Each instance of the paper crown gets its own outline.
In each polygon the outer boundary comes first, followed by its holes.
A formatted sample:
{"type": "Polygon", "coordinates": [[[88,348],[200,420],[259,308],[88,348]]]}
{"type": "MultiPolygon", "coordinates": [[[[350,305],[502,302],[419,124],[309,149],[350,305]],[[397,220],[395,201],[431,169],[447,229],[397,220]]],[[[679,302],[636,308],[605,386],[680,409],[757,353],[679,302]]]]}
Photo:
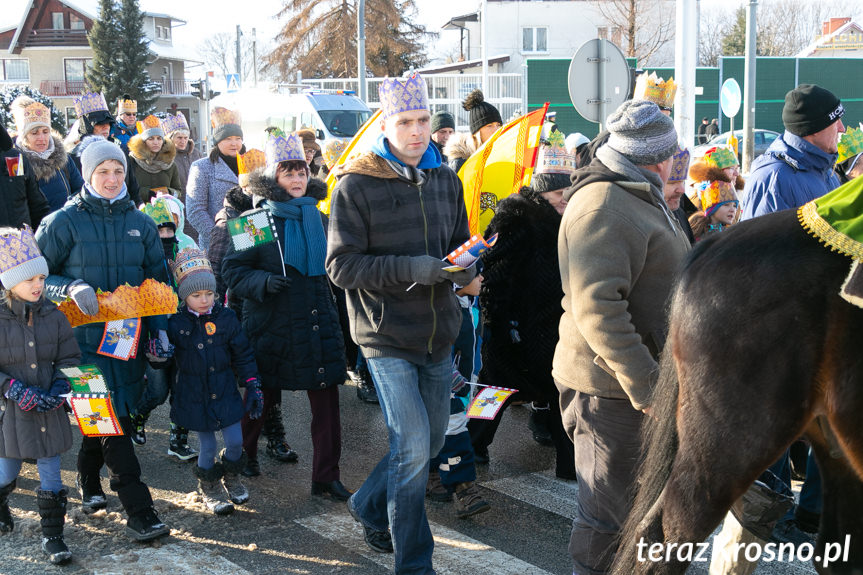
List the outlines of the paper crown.
{"type": "Polygon", "coordinates": [[[561,132],[555,131],[548,136],[546,144],[541,145],[539,150],[535,173],[538,174],[552,174],[554,173],[570,175],[576,168],[576,158],[574,154],[566,149],[564,136],[561,132]]]}
{"type": "Polygon", "coordinates": [[[682,149],[678,146],[678,151],[673,155],[673,159],[671,173],[668,179],[668,182],[676,182],[685,181],[687,178],[690,160],[690,152],[686,149],[682,149]]]}
{"type": "Polygon", "coordinates": [[[838,153],[837,164],[845,161],[863,152],[863,130],[851,127],[847,129],[845,133],[841,134],[838,145],[838,153]]]}
{"type": "Polygon", "coordinates": [[[183,113],[178,113],[173,115],[169,113],[161,122],[163,131],[168,135],[178,130],[184,130],[189,131],[189,126],[183,113]]]}
{"type": "Polygon", "coordinates": [[[258,168],[262,168],[267,165],[266,158],[266,154],[262,151],[254,148],[249,150],[244,154],[238,154],[237,158],[239,174],[249,174],[258,168]]]}
{"type": "Polygon", "coordinates": [[[706,151],[702,158],[702,159],[708,166],[723,169],[733,167],[739,165],[737,157],[731,149],[726,147],[715,147],[706,151]]]}
{"type": "Polygon", "coordinates": [[[656,103],[661,109],[671,111],[673,108],[677,87],[674,81],[673,77],[665,81],[654,72],[649,73],[651,74],[643,73],[638,77],[633,95],[633,99],[641,99],[650,101],[656,103]]]}
{"type": "Polygon", "coordinates": [[[265,147],[266,165],[271,166],[284,161],[299,161],[306,162],[305,155],[301,140],[295,134],[291,134],[285,137],[279,136],[271,136],[268,140],[265,147]]]}
{"type": "Polygon", "coordinates": [[[324,142],[322,153],[323,158],[328,170],[331,170],[347,147],[349,142],[345,140],[335,139],[329,139],[324,142]]]}
{"type": "Polygon", "coordinates": [[[97,300],[100,308],[96,315],[85,315],[71,299],[64,300],[58,307],[66,316],[72,327],[92,323],[98,323],[140,317],[171,314],[176,313],[178,299],[174,291],[170,286],[149,278],[142,282],[140,286],[133,287],[127,284],[121,285],[112,292],[97,291],[97,300]]]}
{"type": "Polygon", "coordinates": [[[25,106],[13,106],[12,111],[16,127],[21,134],[25,134],[38,127],[51,127],[51,114],[49,108],[37,101],[33,101],[25,106]]]}
{"type": "Polygon", "coordinates": [[[158,227],[165,225],[172,225],[176,226],[171,210],[165,200],[159,197],[151,198],[150,203],[143,204],[138,208],[153,219],[158,227]]]}
{"type": "Polygon", "coordinates": [[[385,78],[379,87],[379,98],[383,119],[401,112],[417,110],[429,110],[426,82],[418,73],[413,73],[403,81],[395,78],[385,78]]]}
{"type": "Polygon", "coordinates": [[[176,256],[172,265],[172,271],[175,281],[178,286],[192,275],[196,273],[203,272],[213,273],[211,263],[207,257],[206,252],[198,248],[186,248],[179,251],[176,256]]]}
{"type": "MultiPolygon", "coordinates": [[[[27,262],[36,258],[43,257],[33,234],[32,228],[25,223],[22,229],[0,234],[0,275],[5,274],[11,270],[27,262]]],[[[29,279],[30,276],[23,279],[29,279]]]]}
{"type": "Polygon", "coordinates": [[[100,111],[109,112],[107,104],[103,94],[99,93],[85,93],[75,98],[73,102],[76,113],[79,118],[92,113],[100,111]]]}
{"type": "Polygon", "coordinates": [[[151,137],[158,136],[164,137],[165,133],[162,127],[162,123],[156,116],[148,115],[142,120],[137,122],[137,133],[145,140],[151,137]]]}
{"type": "Polygon", "coordinates": [[[738,200],[734,187],[731,183],[720,180],[713,180],[701,192],[701,200],[702,208],[708,218],[715,208],[724,203],[738,200]]]}
{"type": "Polygon", "coordinates": [[[119,98],[117,104],[117,114],[120,115],[126,113],[137,113],[137,101],[130,98],[119,98]]]}
{"type": "Polygon", "coordinates": [[[230,124],[241,125],[241,116],[239,112],[236,112],[223,107],[216,107],[211,111],[210,118],[213,129],[223,125],[230,124]]]}

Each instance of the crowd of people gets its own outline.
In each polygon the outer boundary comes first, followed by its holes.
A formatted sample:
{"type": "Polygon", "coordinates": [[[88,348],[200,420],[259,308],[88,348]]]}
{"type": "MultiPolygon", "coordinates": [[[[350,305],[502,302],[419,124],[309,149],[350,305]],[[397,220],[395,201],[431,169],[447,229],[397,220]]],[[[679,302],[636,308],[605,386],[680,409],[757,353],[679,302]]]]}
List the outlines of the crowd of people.
{"type": "MultiPolygon", "coordinates": [[[[88,92],[75,100],[78,119],[65,141],[51,131],[49,108],[23,95],[13,103],[15,140],[2,130],[4,202],[0,203],[0,409],[0,532],[15,528],[8,502],[24,459],[37,461],[43,550],[53,564],[72,558],[62,533],[70,492],[60,479],[60,456],[74,444],[64,407],[70,385],[60,368],[93,363],[104,373],[124,435],[81,438],[75,486],[85,512],[108,505],[99,473],[103,465],[128,518],[126,532],[139,542],[163,537],[170,528],[157,516],[135,452],[151,412],[170,398],[169,455],[191,462],[201,504],[211,513],[226,516],[253,496],[241,478],[261,475],[257,441],[267,437],[266,455],[285,463],[299,459],[284,437],[282,391],[305,391],[311,413],[312,462],[311,495],[345,502],[371,550],[394,554],[396,573],[432,573],[433,542],[424,500],[451,501],[460,519],[491,509],[476,483],[476,466],[487,464],[498,425],[512,403],[530,403],[533,438],[555,449],[556,477],[580,484],[569,550],[575,574],[608,573],[626,515],[640,451],[639,430],[648,416],[665,336],[665,305],[677,272],[694,244],[743,220],[804,204],[863,172],[863,137],[844,133],[840,99],[819,86],[801,85],[787,93],[782,117],[786,130],[756,162],[745,183],[734,150],[715,146],[691,163],[671,120],[674,86],[655,77],[609,116],[597,138],[564,134],[547,121],[531,183],[498,203],[483,234],[498,239],[473,268],[451,271],[441,260],[471,237],[459,169],[505,122],[478,89],[464,100],[470,132],[459,133],[451,113],[430,111],[424,78],[414,74],[380,84],[381,130],[372,148],[344,159],[345,141],[317,142],[311,129],[289,134],[271,130],[264,150],[246,149],[241,115],[219,106],[212,111],[212,149],[202,157],[182,115],[137,119],[136,101],[122,97],[113,116],[102,94],[88,92]],[[171,285],[179,299],[176,314],[137,319],[138,353],[124,359],[102,353],[104,322],[71,327],[55,304],[69,299],[86,316],[99,313],[99,294],[149,279],[171,285]],[[389,450],[354,492],[340,481],[341,429],[338,385],[353,379],[360,399],[380,405],[389,435],[389,450]],[[231,221],[265,211],[279,240],[240,250],[232,240],[231,221]],[[490,420],[466,418],[465,406],[477,383],[518,390],[490,420]],[[328,216],[316,207],[329,193],[322,178],[335,176],[328,216]]],[[[730,513],[720,536],[724,546],[772,537],[797,543],[810,540],[821,515],[817,464],[809,455],[799,505],[784,516],[730,513]]],[[[786,503],[792,468],[786,453],[758,482],[786,503]]],[[[755,564],[719,553],[710,572],[750,573],[755,564]]]]}

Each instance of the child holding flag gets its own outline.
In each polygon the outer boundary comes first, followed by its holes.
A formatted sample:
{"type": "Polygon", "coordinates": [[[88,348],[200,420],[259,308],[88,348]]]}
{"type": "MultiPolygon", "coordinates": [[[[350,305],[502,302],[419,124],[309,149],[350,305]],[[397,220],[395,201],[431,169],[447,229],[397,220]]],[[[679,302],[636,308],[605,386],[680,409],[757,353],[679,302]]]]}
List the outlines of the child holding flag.
{"type": "Polygon", "coordinates": [[[63,486],[60,472],[61,454],[71,448],[72,440],[68,419],[63,408],[64,400],[61,394],[70,392],[70,385],[58,369],[79,365],[81,356],[69,322],[53,303],[43,298],[44,284],[49,269],[28,226],[23,229],[0,228],[0,336],[0,348],[3,360],[0,364],[0,532],[11,532],[14,526],[8,503],[24,458],[36,459],[41,484],[36,493],[42,528],[42,548],[52,564],[66,563],[72,555],[62,538],[68,493],[63,486]]]}

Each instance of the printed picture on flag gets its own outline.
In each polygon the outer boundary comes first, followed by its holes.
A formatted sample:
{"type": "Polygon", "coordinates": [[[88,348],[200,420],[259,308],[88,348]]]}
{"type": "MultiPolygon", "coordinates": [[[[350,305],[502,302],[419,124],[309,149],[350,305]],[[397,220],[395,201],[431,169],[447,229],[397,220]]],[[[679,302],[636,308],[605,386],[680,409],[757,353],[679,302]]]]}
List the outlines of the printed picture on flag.
{"type": "Polygon", "coordinates": [[[96,365],[83,365],[78,367],[60,368],[61,373],[67,378],[72,388],[72,394],[108,393],[107,385],[104,376],[96,365]]]}
{"type": "Polygon", "coordinates": [[[102,340],[97,351],[98,354],[126,361],[136,356],[140,335],[141,323],[140,318],[133,318],[106,322],[102,340]]]}
{"type": "Polygon", "coordinates": [[[484,387],[476,396],[467,409],[467,417],[470,418],[492,420],[503,405],[507,398],[515,392],[515,390],[490,387],[484,387]]]}
{"type": "Polygon", "coordinates": [[[82,434],[86,436],[115,436],[124,434],[114,411],[110,396],[100,397],[70,397],[70,403],[82,434]]]}
{"type": "Polygon", "coordinates": [[[227,226],[235,250],[240,251],[275,241],[277,237],[272,222],[272,217],[269,211],[262,209],[228,220],[227,226]]]}

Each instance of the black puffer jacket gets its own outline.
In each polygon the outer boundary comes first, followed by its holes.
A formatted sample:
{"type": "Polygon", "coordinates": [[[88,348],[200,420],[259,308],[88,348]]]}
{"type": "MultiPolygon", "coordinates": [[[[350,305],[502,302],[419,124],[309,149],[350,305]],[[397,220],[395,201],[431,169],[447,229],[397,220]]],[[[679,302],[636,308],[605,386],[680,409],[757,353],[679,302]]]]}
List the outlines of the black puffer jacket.
{"type": "Polygon", "coordinates": [[[0,153],[0,212],[0,227],[8,227],[21,228],[25,223],[36,229],[47,214],[51,211],[48,201],[39,187],[31,165],[27,157],[16,149],[0,153]],[[8,173],[7,160],[16,164],[19,159],[23,160],[23,176],[8,173]]]}
{"type": "MultiPolygon", "coordinates": [[[[223,280],[231,292],[243,299],[243,326],[253,347],[263,387],[294,390],[320,389],[343,383],[346,377],[344,345],[335,302],[327,276],[306,276],[287,265],[286,273],[292,284],[281,293],[267,293],[266,282],[271,275],[282,276],[283,255],[277,243],[273,242],[237,253],[230,244],[222,265],[223,280]]],[[[251,175],[250,186],[254,195],[253,203],[256,207],[266,200],[287,201],[290,196],[273,180],[261,175],[251,175]]],[[[311,185],[307,189],[307,196],[320,200],[326,196],[326,187],[311,185]]],[[[281,235],[285,225],[285,219],[274,217],[276,231],[281,235]]],[[[325,217],[321,214],[321,225],[326,229],[325,217]]]]}
{"type": "Polygon", "coordinates": [[[485,384],[519,389],[519,400],[555,400],[556,390],[551,374],[552,362],[558,338],[558,323],[562,313],[561,300],[563,294],[558,263],[557,240],[561,217],[547,201],[525,186],[519,193],[509,196],[499,204],[495,215],[485,232],[487,238],[497,232],[499,236],[496,245],[482,255],[484,265],[480,301],[486,331],[481,350],[482,360],[481,381],[485,384]],[[521,343],[513,342],[513,329],[517,330],[521,343]]]}

